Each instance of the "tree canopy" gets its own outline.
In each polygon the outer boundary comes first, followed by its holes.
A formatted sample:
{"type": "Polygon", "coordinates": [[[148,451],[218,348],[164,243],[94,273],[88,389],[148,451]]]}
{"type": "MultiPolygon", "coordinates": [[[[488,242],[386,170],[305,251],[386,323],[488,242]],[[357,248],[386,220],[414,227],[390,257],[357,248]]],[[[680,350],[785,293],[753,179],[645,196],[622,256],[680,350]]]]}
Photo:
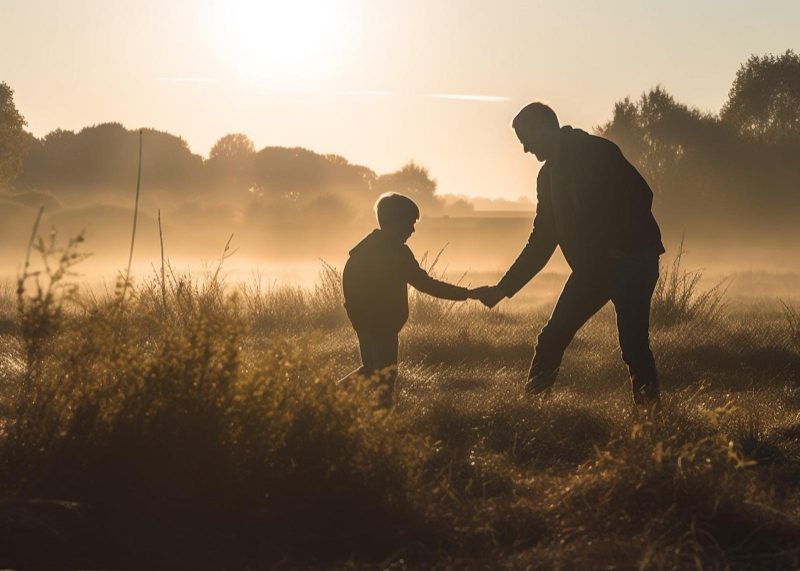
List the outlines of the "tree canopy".
{"type": "Polygon", "coordinates": [[[776,142],[800,139],[800,55],[788,49],[784,54],[776,55],[769,54],[761,56],[753,55],[739,69],[730,91],[728,100],[722,109],[721,117],[741,133],[762,139],[776,142]]]}
{"type": "Polygon", "coordinates": [[[692,220],[703,220],[723,228],[767,227],[771,224],[800,214],[800,199],[796,190],[800,182],[800,164],[795,158],[800,155],[800,58],[790,50],[781,55],[752,56],[739,70],[728,98],[719,114],[705,113],[677,101],[660,85],[641,95],[636,101],[626,98],[616,103],[611,121],[597,129],[598,133],[613,140],[648,179],[656,194],[655,203],[668,225],[691,226],[692,220]]]}
{"type": "Polygon", "coordinates": [[[244,134],[238,133],[233,133],[224,136],[217,141],[210,151],[209,159],[220,158],[234,158],[251,155],[255,152],[255,146],[252,140],[244,134]]]}
{"type": "Polygon", "coordinates": [[[28,139],[24,130],[27,124],[20,112],[16,108],[13,96],[15,92],[5,83],[0,81],[0,185],[4,186],[17,178],[21,171],[25,154],[28,139]]]}

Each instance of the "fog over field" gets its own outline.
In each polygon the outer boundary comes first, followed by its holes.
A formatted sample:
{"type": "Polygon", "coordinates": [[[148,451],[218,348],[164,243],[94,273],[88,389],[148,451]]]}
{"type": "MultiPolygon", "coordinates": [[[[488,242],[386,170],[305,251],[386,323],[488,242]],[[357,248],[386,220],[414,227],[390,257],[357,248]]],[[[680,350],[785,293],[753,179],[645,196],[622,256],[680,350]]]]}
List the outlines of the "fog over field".
{"type": "MultiPolygon", "coordinates": [[[[409,244],[419,257],[446,249],[443,259],[453,270],[502,271],[514,258],[528,237],[536,207],[536,161],[530,160],[528,193],[518,198],[480,198],[440,193],[434,172],[412,161],[393,172],[381,173],[337,155],[321,154],[305,148],[267,147],[258,150],[245,134],[222,135],[206,158],[191,152],[185,139],[150,127],[142,130],[141,199],[134,261],[142,268],[160,259],[159,210],[165,251],[170,258],[195,264],[216,258],[232,233],[238,253],[231,263],[245,268],[260,267],[272,278],[283,279],[276,267],[292,272],[322,259],[340,267],[352,246],[376,224],[372,207],[377,196],[386,191],[402,192],[417,201],[423,215],[409,244]]],[[[800,151],[800,138],[794,130],[795,103],[783,96],[780,82],[769,75],[774,68],[800,66],[792,51],[779,56],[752,57],[734,78],[729,97],[719,114],[703,112],[673,98],[666,87],[658,86],[638,97],[620,99],[601,126],[575,125],[611,138],[647,179],[654,192],[653,211],[660,224],[668,252],[674,252],[684,238],[690,264],[724,273],[744,271],[800,272],[800,231],[796,222],[800,214],[800,151]],[[767,114],[761,111],[761,101],[772,96],[775,102],[767,114]]],[[[9,170],[1,191],[0,260],[6,274],[14,272],[22,258],[38,208],[44,206],[43,228],[55,228],[62,237],[86,230],[86,248],[95,255],[83,268],[89,273],[112,274],[127,261],[137,179],[139,130],[110,122],[73,131],[59,129],[38,138],[26,132],[10,149],[9,170]]],[[[564,263],[556,260],[550,269],[567,271],[564,263]]],[[[486,190],[496,197],[498,188],[486,190]]]]}

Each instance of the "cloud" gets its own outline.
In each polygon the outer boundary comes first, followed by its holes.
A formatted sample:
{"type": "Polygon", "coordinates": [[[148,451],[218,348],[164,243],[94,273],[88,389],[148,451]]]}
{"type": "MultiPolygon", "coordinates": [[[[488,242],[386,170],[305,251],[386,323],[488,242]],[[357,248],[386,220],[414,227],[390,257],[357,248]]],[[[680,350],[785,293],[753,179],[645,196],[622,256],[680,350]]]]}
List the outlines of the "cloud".
{"type": "Polygon", "coordinates": [[[163,76],[154,78],[158,81],[173,82],[207,83],[212,83],[217,82],[215,78],[208,77],[174,76],[163,76]]]}
{"type": "Polygon", "coordinates": [[[364,96],[368,97],[373,96],[383,97],[386,96],[391,96],[395,95],[394,93],[389,91],[373,90],[342,90],[338,91],[334,91],[328,92],[332,95],[364,96]]]}
{"type": "Polygon", "coordinates": [[[466,101],[481,102],[505,102],[511,100],[511,98],[507,96],[486,95],[468,94],[452,94],[439,93],[435,94],[427,94],[424,96],[436,99],[442,99],[466,101]]]}

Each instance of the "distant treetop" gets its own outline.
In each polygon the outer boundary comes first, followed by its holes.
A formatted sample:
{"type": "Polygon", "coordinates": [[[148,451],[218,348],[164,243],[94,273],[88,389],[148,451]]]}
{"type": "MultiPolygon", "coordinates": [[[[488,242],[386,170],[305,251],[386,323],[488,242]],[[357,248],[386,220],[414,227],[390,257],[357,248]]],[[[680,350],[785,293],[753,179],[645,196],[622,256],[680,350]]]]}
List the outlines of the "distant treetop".
{"type": "Polygon", "coordinates": [[[249,155],[255,153],[255,147],[253,141],[245,135],[240,133],[232,133],[224,136],[217,141],[212,148],[209,155],[210,159],[219,158],[232,158],[249,155]]]}
{"type": "Polygon", "coordinates": [[[736,128],[743,134],[749,134],[759,138],[776,142],[791,139],[800,140],[800,56],[791,49],[780,55],[769,54],[761,56],[753,55],[739,69],[729,94],[729,99],[722,109],[721,117],[736,128]]]}

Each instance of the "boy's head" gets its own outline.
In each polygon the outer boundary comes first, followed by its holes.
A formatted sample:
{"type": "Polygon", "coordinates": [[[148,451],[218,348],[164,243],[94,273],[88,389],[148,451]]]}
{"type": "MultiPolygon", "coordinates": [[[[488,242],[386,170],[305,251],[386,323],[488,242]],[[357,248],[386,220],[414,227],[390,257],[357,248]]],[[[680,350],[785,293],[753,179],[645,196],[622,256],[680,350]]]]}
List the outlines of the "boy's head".
{"type": "Polygon", "coordinates": [[[388,192],[381,195],[376,202],[374,207],[379,226],[382,230],[403,243],[413,234],[415,223],[420,217],[419,207],[409,198],[401,194],[388,192]]]}

